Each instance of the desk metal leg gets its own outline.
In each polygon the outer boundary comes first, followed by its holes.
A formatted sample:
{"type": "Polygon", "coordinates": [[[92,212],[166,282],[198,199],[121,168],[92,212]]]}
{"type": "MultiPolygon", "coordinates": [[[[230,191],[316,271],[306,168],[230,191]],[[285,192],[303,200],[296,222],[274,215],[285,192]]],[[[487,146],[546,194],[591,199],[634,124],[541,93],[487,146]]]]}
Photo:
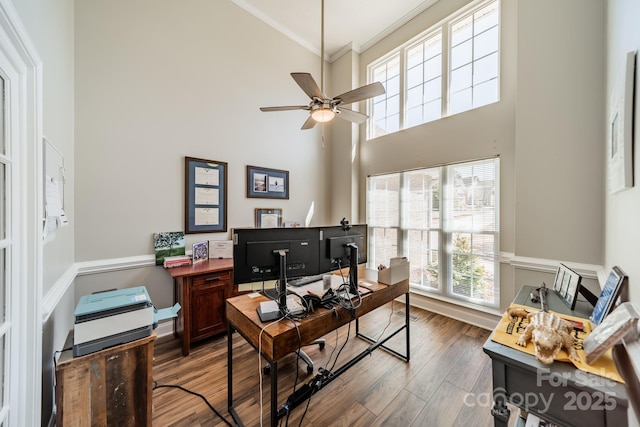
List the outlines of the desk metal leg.
{"type": "Polygon", "coordinates": [[[410,359],[410,312],[409,293],[405,293],[405,316],[406,336],[405,340],[406,342],[406,361],[408,362],[410,359]]]}
{"type": "Polygon", "coordinates": [[[228,410],[235,422],[236,426],[243,427],[242,421],[240,419],[233,406],[233,372],[232,368],[233,360],[232,352],[233,344],[232,345],[233,338],[232,334],[233,334],[234,329],[229,322],[228,327],[227,341],[228,343],[227,349],[228,363],[228,370],[227,374],[228,382],[227,389],[228,387],[228,410]]]}
{"type": "Polygon", "coordinates": [[[392,354],[408,362],[410,359],[410,316],[409,293],[405,293],[405,324],[389,334],[385,338],[380,341],[377,341],[373,338],[359,332],[359,325],[357,317],[356,319],[356,336],[357,336],[375,345],[376,348],[380,347],[392,354]],[[404,329],[405,331],[405,338],[406,344],[405,355],[383,344],[404,329]]]}
{"type": "Polygon", "coordinates": [[[271,411],[270,418],[272,427],[276,427],[278,424],[278,387],[277,383],[278,371],[278,365],[277,361],[273,361],[275,362],[271,362],[271,403],[270,401],[271,411]]]}

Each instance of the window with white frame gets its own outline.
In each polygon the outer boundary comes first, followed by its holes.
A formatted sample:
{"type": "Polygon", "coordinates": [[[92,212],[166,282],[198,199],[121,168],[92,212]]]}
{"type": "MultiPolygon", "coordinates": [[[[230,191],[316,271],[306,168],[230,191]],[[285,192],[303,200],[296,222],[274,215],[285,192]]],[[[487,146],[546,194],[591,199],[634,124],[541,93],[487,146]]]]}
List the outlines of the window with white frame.
{"type": "Polygon", "coordinates": [[[371,69],[372,81],[376,81],[382,83],[385,88],[385,94],[374,98],[372,102],[371,113],[372,120],[370,120],[371,129],[370,133],[376,137],[398,131],[400,127],[400,59],[398,54],[394,54],[382,63],[371,69]]]}
{"type": "Polygon", "coordinates": [[[499,300],[499,158],[475,161],[368,177],[367,182],[367,222],[369,229],[369,268],[375,268],[380,265],[389,265],[390,258],[397,256],[406,256],[410,263],[410,283],[413,291],[421,291],[486,306],[497,307],[499,300]]]}
{"type": "Polygon", "coordinates": [[[368,123],[367,139],[371,139],[495,102],[499,101],[499,0],[484,0],[472,4],[441,21],[436,25],[368,66],[368,82],[382,82],[387,92],[369,101],[367,107],[372,118],[368,123]]]}

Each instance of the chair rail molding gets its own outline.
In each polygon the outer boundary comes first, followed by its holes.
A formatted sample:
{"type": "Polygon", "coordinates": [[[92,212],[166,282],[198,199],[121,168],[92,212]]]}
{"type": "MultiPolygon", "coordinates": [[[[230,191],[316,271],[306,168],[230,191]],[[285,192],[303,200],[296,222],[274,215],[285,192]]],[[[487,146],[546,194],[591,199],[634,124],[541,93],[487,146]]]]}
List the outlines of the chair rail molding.
{"type": "Polygon", "coordinates": [[[599,280],[603,275],[603,266],[599,265],[588,264],[565,261],[545,259],[513,255],[510,259],[509,263],[516,269],[520,269],[550,273],[555,273],[560,263],[564,264],[568,267],[572,269],[585,278],[599,280]]]}

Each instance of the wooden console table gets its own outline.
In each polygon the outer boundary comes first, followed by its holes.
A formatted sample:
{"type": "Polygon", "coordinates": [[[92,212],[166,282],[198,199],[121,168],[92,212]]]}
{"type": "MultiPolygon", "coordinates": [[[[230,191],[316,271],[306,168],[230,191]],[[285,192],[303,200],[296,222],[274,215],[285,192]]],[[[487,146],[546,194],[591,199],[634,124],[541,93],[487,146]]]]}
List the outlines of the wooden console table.
{"type": "Polygon", "coordinates": [[[152,381],[153,345],[157,335],[154,331],[150,336],[82,356],[73,358],[71,347],[73,342],[73,336],[71,331],[64,346],[69,350],[63,351],[56,365],[56,425],[81,427],[98,426],[126,426],[135,427],[152,425],[152,381]]]}
{"type": "Polygon", "coordinates": [[[178,316],[174,319],[174,335],[182,339],[182,354],[187,357],[192,342],[226,332],[227,326],[225,315],[225,300],[235,294],[233,279],[233,259],[211,259],[191,265],[165,269],[174,280],[174,303],[178,302],[181,306],[178,316]]]}
{"type": "MultiPolygon", "coordinates": [[[[228,408],[237,425],[243,425],[233,406],[233,358],[232,331],[237,330],[256,350],[261,347],[261,354],[271,366],[271,426],[277,426],[279,417],[278,410],[277,361],[287,355],[340,327],[355,319],[347,309],[339,307],[334,311],[323,308],[318,309],[307,317],[296,322],[297,326],[290,322],[280,322],[263,331],[263,327],[269,323],[262,323],[256,310],[261,301],[268,300],[263,296],[252,298],[247,295],[241,295],[227,300],[228,338],[228,408]],[[259,338],[262,331],[261,345],[259,338]]],[[[410,342],[409,319],[409,280],[392,285],[379,284],[374,278],[378,272],[366,271],[365,275],[361,275],[370,285],[372,292],[363,296],[361,306],[355,310],[356,335],[373,344],[363,352],[341,367],[334,371],[336,377],[380,346],[405,361],[409,361],[410,342]],[[358,318],[363,315],[397,298],[405,294],[405,324],[396,330],[387,334],[386,338],[376,341],[358,332],[358,318]],[[384,345],[386,341],[401,331],[405,331],[406,354],[402,354],[384,345]]]]}
{"type": "MultiPolygon", "coordinates": [[[[492,341],[491,337],[484,343],[483,350],[492,358],[493,388],[494,405],[492,411],[495,427],[507,427],[510,413],[505,403],[509,402],[548,421],[566,427],[572,426],[579,427],[627,427],[627,397],[624,385],[610,379],[588,373],[580,370],[570,363],[556,361],[551,365],[545,365],[538,361],[534,356],[492,341]]],[[[548,290],[547,295],[548,310],[576,317],[587,318],[589,309],[584,301],[574,311],[570,310],[552,290],[548,290]]],[[[534,287],[524,286],[515,298],[514,303],[539,308],[540,304],[531,302],[530,294],[534,287]]]]}

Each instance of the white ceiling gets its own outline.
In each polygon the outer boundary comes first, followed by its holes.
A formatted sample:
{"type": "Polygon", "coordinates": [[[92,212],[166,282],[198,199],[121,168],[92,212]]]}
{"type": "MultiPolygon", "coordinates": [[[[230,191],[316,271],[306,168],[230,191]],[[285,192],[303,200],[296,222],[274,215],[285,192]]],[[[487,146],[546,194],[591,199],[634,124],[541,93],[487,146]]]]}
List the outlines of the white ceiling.
{"type": "MultiPolygon", "coordinates": [[[[325,0],[325,58],[331,61],[341,56],[343,52],[350,48],[358,52],[363,51],[438,1],[439,0],[325,0]]],[[[321,0],[230,0],[236,4],[313,52],[319,55],[321,50],[321,0]]]]}

